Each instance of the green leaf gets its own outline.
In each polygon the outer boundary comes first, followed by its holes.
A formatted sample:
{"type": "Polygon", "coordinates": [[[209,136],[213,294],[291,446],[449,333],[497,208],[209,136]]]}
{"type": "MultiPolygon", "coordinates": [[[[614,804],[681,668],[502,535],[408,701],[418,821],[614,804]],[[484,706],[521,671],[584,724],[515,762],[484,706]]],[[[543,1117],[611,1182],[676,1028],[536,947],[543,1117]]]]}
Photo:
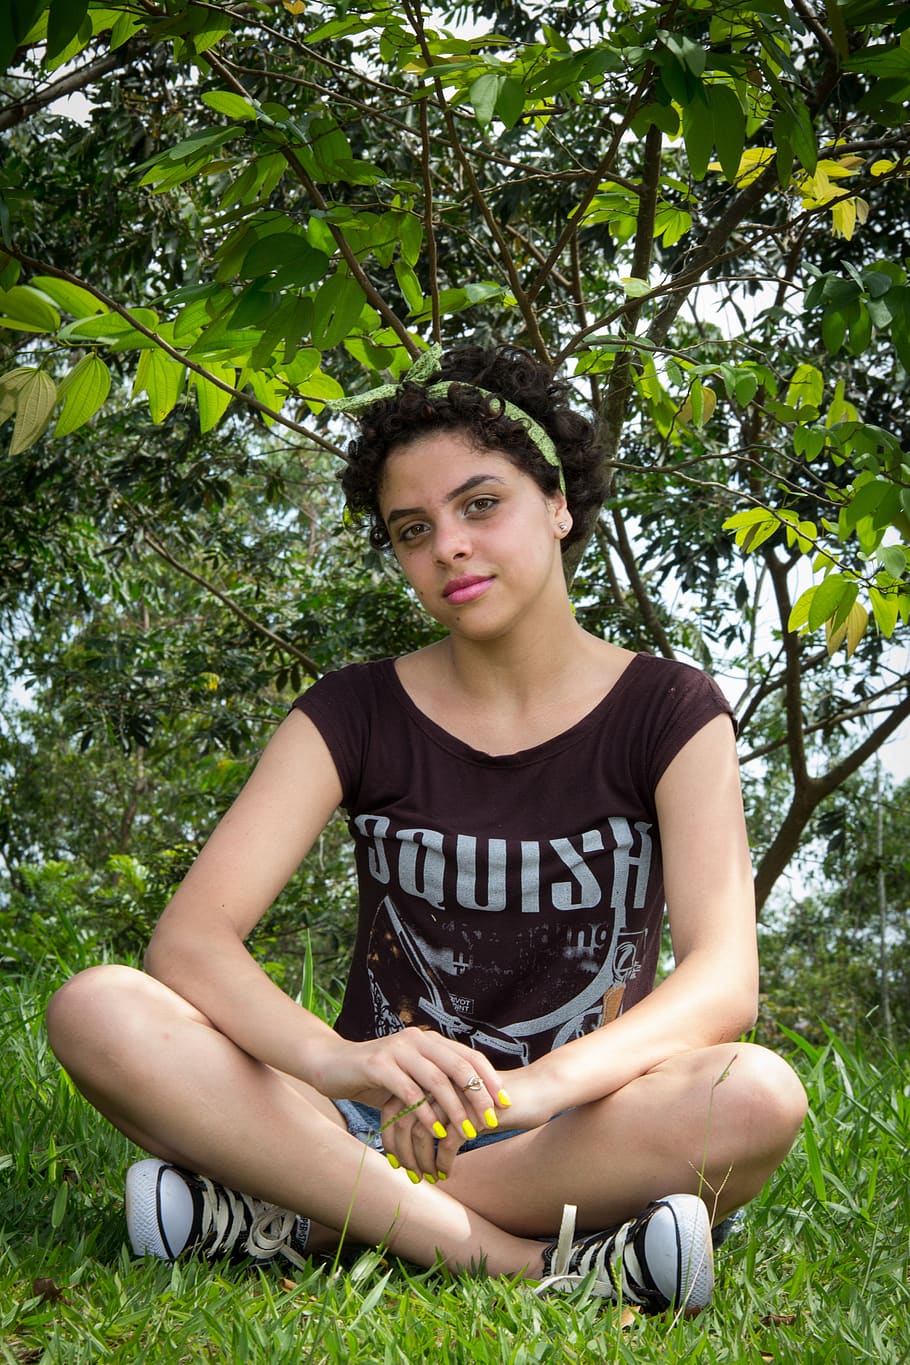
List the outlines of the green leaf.
{"type": "Polygon", "coordinates": [[[56,1231],[61,1225],[64,1219],[67,1207],[69,1186],[67,1180],[62,1179],[57,1189],[51,1212],[51,1227],[56,1231]]]}
{"type": "Polygon", "coordinates": [[[321,285],[314,299],[314,312],[312,336],[313,345],[322,351],[328,350],[341,342],[351,330],[358,319],[364,303],[364,297],[360,285],[351,276],[338,271],[321,285]]]}
{"type": "Polygon", "coordinates": [[[325,275],[329,265],[329,258],[321,251],[311,246],[302,234],[280,232],[258,238],[244,257],[242,268],[238,272],[242,277],[252,279],[268,277],[274,271],[279,272],[272,285],[278,290],[292,286],[301,287],[314,283],[325,275]]]}
{"type": "Polygon", "coordinates": [[[47,33],[46,60],[51,61],[63,51],[76,35],[88,10],[88,0],[50,0],[47,33]]]}
{"type": "Polygon", "coordinates": [[[119,16],[113,26],[110,38],[110,47],[113,52],[125,43],[137,32],[143,27],[143,16],[124,11],[119,16]]]}
{"type": "Polygon", "coordinates": [[[820,1154],[816,1140],[812,1120],[811,1119],[803,1125],[802,1136],[810,1176],[816,1195],[823,1207],[826,1203],[828,1196],[820,1154]]]}
{"type": "Polygon", "coordinates": [[[817,629],[826,621],[834,616],[845,594],[850,589],[850,583],[839,573],[828,574],[817,587],[810,606],[807,619],[808,630],[811,632],[817,629]]]}
{"type": "MultiPolygon", "coordinates": [[[[148,339],[134,327],[130,319],[118,313],[109,312],[80,319],[61,328],[60,337],[65,340],[101,342],[119,349],[140,349],[153,347],[156,343],[148,339]]],[[[160,318],[154,310],[146,308],[134,308],[130,315],[152,331],[157,327],[160,318]]]]}
{"type": "Polygon", "coordinates": [[[848,533],[863,519],[872,518],[877,526],[889,525],[899,507],[899,488],[890,481],[883,479],[871,479],[859,486],[841,511],[839,524],[843,531],[848,533]]]}
{"type": "Polygon", "coordinates": [[[471,85],[468,92],[470,101],[474,109],[476,118],[481,127],[486,127],[492,122],[503,79],[500,75],[488,73],[477,78],[471,85]]]}
{"type": "Polygon", "coordinates": [[[746,137],[746,124],[744,111],[734,91],[725,84],[706,87],[713,125],[713,139],[725,177],[732,183],[738,172],[746,137]]]}
{"type": "Polygon", "coordinates": [[[900,608],[900,598],[896,591],[886,593],[875,587],[870,587],[869,592],[874,618],[879,629],[886,638],[890,638],[895,628],[900,608]]]}
{"type": "Polygon", "coordinates": [[[77,318],[83,318],[108,311],[107,306],[87,290],[79,285],[56,277],[39,275],[32,278],[32,285],[48,296],[65,311],[77,318]]]}
{"type": "Polygon", "coordinates": [[[694,98],[684,107],[682,116],[683,132],[691,173],[695,180],[704,180],[714,144],[714,122],[711,109],[701,88],[694,98]]]}
{"type": "Polygon", "coordinates": [[[786,403],[797,409],[806,405],[819,408],[822,402],[824,390],[824,377],[817,367],[809,363],[804,363],[797,366],[787,390],[786,403]]]}
{"type": "Polygon", "coordinates": [[[32,446],[44,432],[57,398],[56,386],[50,377],[43,370],[35,369],[19,387],[15,424],[9,450],[10,455],[17,455],[32,446]]]}
{"type": "Polygon", "coordinates": [[[676,56],[679,61],[693,76],[700,77],[705,71],[707,56],[705,49],[688,38],[682,35],[663,30],[658,30],[658,34],[668,49],[676,56]]]}
{"type": "Polygon", "coordinates": [[[17,49],[32,29],[45,7],[45,0],[11,0],[0,24],[0,71],[5,71],[12,61],[17,49]]]}
{"type": "Polygon", "coordinates": [[[61,383],[59,391],[63,399],[63,407],[54,431],[55,439],[68,434],[87,422],[101,407],[107,398],[111,384],[111,377],[106,365],[95,353],[82,358],[67,375],[61,383]]]}
{"type": "Polygon", "coordinates": [[[11,289],[0,291],[0,328],[37,333],[55,332],[60,326],[61,320],[59,313],[40,293],[28,286],[14,285],[11,289]]]}
{"type": "Polygon", "coordinates": [[[824,313],[822,324],[822,336],[826,349],[832,354],[836,354],[842,347],[846,335],[848,319],[842,311],[829,310],[824,313]]]}
{"type": "Polygon", "coordinates": [[[420,259],[424,233],[424,223],[417,213],[408,213],[400,216],[399,228],[400,251],[402,260],[412,267],[416,265],[420,259]]]}
{"type": "MultiPolygon", "coordinates": [[[[232,401],[232,394],[221,388],[202,375],[192,371],[190,381],[196,391],[200,422],[200,429],[203,434],[215,427],[232,401]]],[[[213,378],[218,379],[235,387],[237,375],[234,367],[213,361],[207,364],[206,368],[213,378]]]]}
{"type": "Polygon", "coordinates": [[[737,544],[747,553],[756,549],[778,531],[781,525],[781,518],[770,509],[763,507],[754,507],[733,515],[724,521],[722,529],[734,531],[737,544]]]}
{"type": "Polygon", "coordinates": [[[143,391],[147,393],[152,422],[159,425],[172,410],[178,400],[184,377],[184,367],[175,361],[158,347],[143,352],[140,358],[133,388],[133,395],[143,391]]]}
{"type": "Polygon", "coordinates": [[[908,552],[903,546],[893,545],[879,548],[876,556],[883,569],[896,579],[903,577],[907,570],[908,552]]]}
{"type": "Polygon", "coordinates": [[[232,92],[219,90],[204,92],[201,97],[202,101],[213,110],[235,120],[248,121],[257,119],[258,113],[250,100],[232,92]]]}
{"type": "Polygon", "coordinates": [[[812,585],[802,593],[792,607],[788,620],[787,627],[790,632],[801,632],[807,625],[809,612],[817,590],[817,585],[812,585]]]}
{"type": "Polygon", "coordinates": [[[795,453],[801,456],[809,463],[818,456],[826,446],[826,433],[823,429],[816,427],[805,427],[797,426],[793,432],[793,443],[795,453]]]}
{"type": "Polygon", "coordinates": [[[789,142],[796,157],[810,176],[815,174],[818,158],[818,151],[813,120],[807,108],[802,102],[797,102],[780,111],[775,122],[775,134],[789,142]]]}
{"type": "Polygon", "coordinates": [[[403,261],[394,262],[394,272],[403,296],[408,306],[409,313],[413,315],[421,311],[424,304],[424,298],[419,279],[413,269],[403,261]]]}
{"type": "Polygon", "coordinates": [[[495,114],[507,128],[511,129],[521,117],[524,109],[527,96],[524,86],[516,80],[507,76],[502,81],[495,105],[495,114]]]}

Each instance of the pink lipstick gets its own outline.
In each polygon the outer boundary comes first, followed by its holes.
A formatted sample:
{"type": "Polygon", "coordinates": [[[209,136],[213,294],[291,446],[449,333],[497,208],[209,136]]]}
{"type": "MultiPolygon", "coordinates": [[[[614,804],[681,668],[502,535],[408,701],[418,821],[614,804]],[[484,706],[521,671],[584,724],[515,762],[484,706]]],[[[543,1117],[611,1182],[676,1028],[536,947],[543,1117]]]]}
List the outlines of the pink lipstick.
{"type": "Polygon", "coordinates": [[[491,576],[463,576],[449,581],[443,590],[443,596],[450,604],[459,605],[472,601],[481,595],[493,580],[491,576]]]}

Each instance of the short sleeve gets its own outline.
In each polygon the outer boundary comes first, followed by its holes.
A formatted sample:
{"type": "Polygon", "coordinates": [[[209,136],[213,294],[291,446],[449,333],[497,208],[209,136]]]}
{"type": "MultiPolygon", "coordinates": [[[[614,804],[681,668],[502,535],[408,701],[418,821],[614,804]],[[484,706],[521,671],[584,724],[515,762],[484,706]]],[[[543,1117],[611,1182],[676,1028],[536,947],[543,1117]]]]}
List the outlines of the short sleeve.
{"type": "Polygon", "coordinates": [[[649,749],[649,787],[654,790],[669,765],[689,740],[718,715],[728,715],[736,734],[736,722],[730,705],[716,682],[706,673],[689,665],[669,663],[661,659],[663,676],[656,692],[652,734],[649,749]]]}
{"type": "Polygon", "coordinates": [[[373,689],[369,665],[351,665],[345,668],[326,674],[295,700],[291,709],[301,711],[313,722],[327,746],[337,769],[342,788],[342,804],[347,810],[356,802],[369,743],[371,700],[373,689]]]}

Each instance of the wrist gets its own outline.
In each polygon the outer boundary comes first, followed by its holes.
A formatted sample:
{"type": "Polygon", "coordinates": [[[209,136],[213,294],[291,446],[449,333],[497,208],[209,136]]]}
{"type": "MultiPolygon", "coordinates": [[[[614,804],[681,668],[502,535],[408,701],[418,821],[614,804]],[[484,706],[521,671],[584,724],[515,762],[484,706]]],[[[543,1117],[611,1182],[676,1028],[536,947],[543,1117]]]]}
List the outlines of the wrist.
{"type": "Polygon", "coordinates": [[[302,1064],[298,1072],[300,1078],[320,1093],[330,1098],[343,1096],[344,1092],[345,1055],[353,1045],[333,1030],[327,1027],[325,1032],[307,1041],[304,1052],[302,1064]]]}

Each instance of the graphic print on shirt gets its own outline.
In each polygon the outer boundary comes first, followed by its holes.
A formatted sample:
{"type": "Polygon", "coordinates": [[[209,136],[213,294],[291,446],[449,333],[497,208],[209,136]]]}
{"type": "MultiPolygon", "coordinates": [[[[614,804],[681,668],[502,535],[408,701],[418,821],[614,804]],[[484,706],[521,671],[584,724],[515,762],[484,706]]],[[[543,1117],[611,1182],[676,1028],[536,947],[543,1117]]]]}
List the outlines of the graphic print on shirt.
{"type": "Polygon", "coordinates": [[[626,984],[638,974],[648,946],[647,929],[636,927],[634,912],[645,906],[652,861],[651,824],[611,817],[608,828],[545,841],[484,839],[424,829],[395,828],[386,816],[361,815],[353,822],[368,844],[367,863],[370,878],[385,890],[372,919],[366,962],[376,1032],[386,1034],[411,1024],[428,1024],[446,1036],[483,1050],[496,1064],[514,1067],[594,1028],[618,1014],[626,984]]]}

